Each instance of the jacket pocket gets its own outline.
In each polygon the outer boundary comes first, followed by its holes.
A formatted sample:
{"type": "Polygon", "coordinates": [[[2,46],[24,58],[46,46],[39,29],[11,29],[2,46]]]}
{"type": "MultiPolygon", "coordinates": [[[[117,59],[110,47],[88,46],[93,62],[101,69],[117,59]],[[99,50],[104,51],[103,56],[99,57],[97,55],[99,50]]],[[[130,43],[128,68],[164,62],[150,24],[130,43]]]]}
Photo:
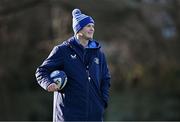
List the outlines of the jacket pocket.
{"type": "Polygon", "coordinates": [[[99,87],[96,86],[95,81],[94,82],[92,78],[90,82],[89,81],[90,85],[90,88],[92,92],[99,101],[104,108],[105,104],[103,100],[102,96],[100,92],[99,87]]]}
{"type": "Polygon", "coordinates": [[[90,93],[89,94],[90,98],[89,103],[90,106],[89,111],[89,119],[92,121],[102,121],[104,112],[104,108],[103,104],[101,100],[97,94],[98,93],[94,93],[96,92],[91,88],[90,89],[90,93]]]}
{"type": "Polygon", "coordinates": [[[104,107],[105,103],[104,103],[99,91],[95,90],[94,86],[93,88],[92,80],[90,83],[90,92],[91,90],[90,94],[91,93],[93,97],[96,101],[103,109],[104,112],[104,107]]]}

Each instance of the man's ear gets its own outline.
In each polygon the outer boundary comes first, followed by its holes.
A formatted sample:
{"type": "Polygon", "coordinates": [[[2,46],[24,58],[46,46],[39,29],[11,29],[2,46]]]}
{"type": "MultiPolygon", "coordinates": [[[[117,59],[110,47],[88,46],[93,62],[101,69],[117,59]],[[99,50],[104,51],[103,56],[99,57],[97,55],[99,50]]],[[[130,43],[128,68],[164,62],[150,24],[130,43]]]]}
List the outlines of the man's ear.
{"type": "Polygon", "coordinates": [[[78,34],[81,38],[83,35],[80,31],[78,34]]]}

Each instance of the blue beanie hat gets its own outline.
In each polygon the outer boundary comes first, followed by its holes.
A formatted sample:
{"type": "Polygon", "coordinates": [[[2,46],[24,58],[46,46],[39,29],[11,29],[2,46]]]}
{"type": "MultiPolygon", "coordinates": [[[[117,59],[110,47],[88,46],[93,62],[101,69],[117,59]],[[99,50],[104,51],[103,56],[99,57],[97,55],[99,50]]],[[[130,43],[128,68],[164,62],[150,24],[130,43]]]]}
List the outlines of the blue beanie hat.
{"type": "Polygon", "coordinates": [[[90,23],[94,23],[94,19],[93,21],[92,17],[86,15],[81,13],[82,12],[78,9],[74,9],[72,12],[73,19],[72,20],[73,24],[72,25],[74,33],[77,34],[77,32],[79,32],[82,28],[83,30],[83,27],[90,23]]]}

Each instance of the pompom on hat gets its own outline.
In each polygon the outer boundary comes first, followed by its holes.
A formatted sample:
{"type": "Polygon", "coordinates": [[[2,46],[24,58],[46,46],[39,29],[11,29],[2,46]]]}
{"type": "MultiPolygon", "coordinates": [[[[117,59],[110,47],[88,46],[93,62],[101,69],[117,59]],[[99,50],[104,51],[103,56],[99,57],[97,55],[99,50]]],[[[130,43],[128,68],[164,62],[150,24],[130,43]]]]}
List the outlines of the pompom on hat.
{"type": "Polygon", "coordinates": [[[82,12],[78,9],[74,9],[72,12],[72,17],[73,17],[72,21],[72,25],[74,33],[75,34],[77,34],[82,28],[83,30],[83,27],[90,23],[94,23],[94,19],[93,21],[92,17],[89,16],[81,13],[82,12]]]}

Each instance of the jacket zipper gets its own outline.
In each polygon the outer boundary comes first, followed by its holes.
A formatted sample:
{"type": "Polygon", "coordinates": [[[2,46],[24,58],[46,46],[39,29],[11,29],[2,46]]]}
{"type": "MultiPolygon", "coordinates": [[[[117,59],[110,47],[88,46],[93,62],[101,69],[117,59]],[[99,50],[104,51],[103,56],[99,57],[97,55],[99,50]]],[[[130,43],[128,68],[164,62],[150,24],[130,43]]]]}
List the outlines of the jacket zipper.
{"type": "MultiPolygon", "coordinates": [[[[88,78],[89,83],[91,79],[89,71],[89,66],[85,66],[84,61],[84,57],[86,52],[84,52],[83,57],[81,60],[81,56],[79,56],[81,61],[82,61],[82,65],[83,64],[86,71],[88,78]]],[[[86,105],[87,109],[87,121],[89,117],[89,96],[87,98],[87,107],[86,105]]],[[[78,56],[80,54],[70,45],[70,47],[72,50],[73,48],[75,52],[78,56]]],[[[87,93],[89,95],[89,84],[88,82],[87,93]]]]}
{"type": "Polygon", "coordinates": [[[87,99],[87,120],[89,120],[89,110],[90,112],[89,103],[89,84],[90,80],[89,67],[88,66],[84,67],[86,68],[87,77],[89,82],[87,82],[87,96],[88,94],[87,99]]]}

